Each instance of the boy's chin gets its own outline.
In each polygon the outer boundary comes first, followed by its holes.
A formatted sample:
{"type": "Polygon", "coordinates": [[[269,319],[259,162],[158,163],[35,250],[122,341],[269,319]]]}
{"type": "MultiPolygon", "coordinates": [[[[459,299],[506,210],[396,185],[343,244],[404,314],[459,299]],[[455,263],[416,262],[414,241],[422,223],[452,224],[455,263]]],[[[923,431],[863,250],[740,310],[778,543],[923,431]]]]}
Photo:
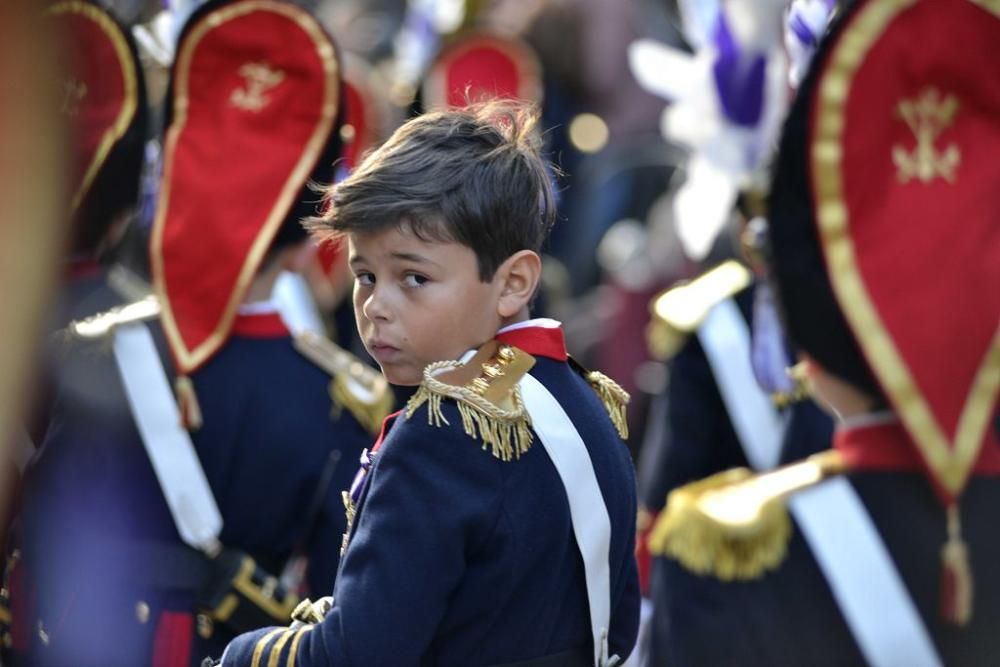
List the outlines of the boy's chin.
{"type": "Polygon", "coordinates": [[[397,386],[418,386],[422,381],[422,372],[415,372],[410,369],[402,369],[386,365],[379,365],[382,373],[388,383],[397,386]]]}

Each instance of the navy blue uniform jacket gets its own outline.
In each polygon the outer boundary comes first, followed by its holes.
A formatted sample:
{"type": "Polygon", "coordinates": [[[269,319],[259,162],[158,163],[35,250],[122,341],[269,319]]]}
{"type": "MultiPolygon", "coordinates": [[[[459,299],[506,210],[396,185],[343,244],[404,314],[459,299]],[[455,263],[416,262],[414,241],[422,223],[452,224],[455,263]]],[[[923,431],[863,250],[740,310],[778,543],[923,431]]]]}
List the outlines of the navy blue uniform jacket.
{"type": "MultiPolygon", "coordinates": [[[[154,650],[161,665],[199,665],[206,655],[218,655],[230,637],[220,626],[206,642],[194,630],[194,603],[199,591],[180,582],[156,555],[163,549],[184,549],[130,414],[114,361],[103,342],[71,346],[60,367],[58,398],[46,439],[28,474],[20,522],[22,530],[22,589],[34,592],[12,601],[15,621],[30,628],[29,645],[17,647],[25,664],[66,667],[110,667],[152,664],[154,650]],[[171,658],[165,657],[162,646],[169,646],[171,658]]],[[[234,335],[216,356],[193,376],[205,423],[191,436],[224,519],[222,544],[247,551],[275,575],[293,552],[300,551],[312,561],[307,582],[320,596],[331,592],[345,521],[339,491],[350,482],[359,454],[372,438],[345,409],[337,418],[331,418],[330,376],[293,349],[291,337],[276,330],[266,335],[234,335]],[[311,517],[309,510],[331,457],[339,458],[316,514],[311,517]]]]}
{"type": "MultiPolygon", "coordinates": [[[[535,435],[531,449],[510,462],[500,461],[464,432],[456,403],[447,398],[441,406],[450,426],[429,425],[426,403],[409,418],[398,417],[377,453],[335,588],[335,605],[321,624],[299,631],[266,629],[237,638],[227,649],[224,666],[266,664],[269,658],[281,665],[350,667],[407,666],[479,667],[533,658],[592,645],[583,565],[572,530],[566,492],[547,453],[535,435]]],[[[639,606],[637,572],[633,553],[636,505],[634,473],[630,456],[593,389],[568,363],[540,357],[531,372],[559,401],[586,443],[611,520],[611,652],[627,657],[636,639],[639,606]]]]}

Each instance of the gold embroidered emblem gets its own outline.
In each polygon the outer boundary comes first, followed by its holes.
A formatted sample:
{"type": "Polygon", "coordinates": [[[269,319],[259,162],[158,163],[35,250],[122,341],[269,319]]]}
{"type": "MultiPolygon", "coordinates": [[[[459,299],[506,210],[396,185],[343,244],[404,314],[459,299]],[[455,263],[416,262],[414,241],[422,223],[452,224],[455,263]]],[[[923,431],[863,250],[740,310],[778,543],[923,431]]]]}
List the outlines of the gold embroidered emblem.
{"type": "Polygon", "coordinates": [[[942,96],[936,88],[928,87],[918,97],[901,101],[898,105],[898,114],[910,129],[917,141],[916,147],[911,151],[899,145],[893,146],[892,157],[897,169],[897,176],[900,182],[905,183],[915,178],[926,184],[939,176],[948,182],[954,182],[956,169],[960,161],[960,150],[955,144],[949,144],[942,152],[936,149],[934,143],[942,131],[952,124],[959,105],[957,98],[953,95],[942,96]]]}
{"type": "Polygon", "coordinates": [[[245,87],[235,89],[230,96],[230,103],[234,106],[248,111],[259,112],[272,101],[265,93],[281,83],[285,77],[284,72],[273,68],[266,63],[246,63],[240,67],[239,73],[245,80],[245,87]]]}
{"type": "Polygon", "coordinates": [[[62,82],[63,93],[61,107],[61,112],[68,116],[77,116],[82,102],[88,92],[88,88],[85,82],[69,79],[62,82]]]}

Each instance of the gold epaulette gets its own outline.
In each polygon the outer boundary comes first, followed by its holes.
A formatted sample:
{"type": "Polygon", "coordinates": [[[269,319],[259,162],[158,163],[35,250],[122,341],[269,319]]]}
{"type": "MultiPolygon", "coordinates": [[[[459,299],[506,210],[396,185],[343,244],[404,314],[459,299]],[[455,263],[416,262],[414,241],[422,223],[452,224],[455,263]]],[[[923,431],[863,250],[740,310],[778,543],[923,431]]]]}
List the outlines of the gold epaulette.
{"type": "Polygon", "coordinates": [[[839,451],[829,450],[767,473],[755,474],[745,468],[729,470],[676,489],[669,494],[666,507],[659,516],[648,541],[651,554],[673,558],[694,573],[713,576],[723,581],[756,579],[779,566],[784,559],[791,534],[791,523],[785,502],[789,496],[848,469],[839,451]]]}
{"type": "Polygon", "coordinates": [[[330,385],[330,393],[335,412],[346,408],[365,429],[374,434],[378,433],[385,418],[393,409],[394,396],[386,380],[379,372],[363,363],[360,359],[323,336],[307,329],[294,337],[294,346],[299,352],[333,376],[330,385]]]}
{"type": "Polygon", "coordinates": [[[518,382],[536,363],[532,356],[513,346],[491,341],[485,345],[465,364],[454,361],[437,362],[424,369],[423,382],[407,404],[406,419],[410,418],[421,405],[428,403],[428,423],[438,427],[449,424],[441,409],[441,399],[450,398],[456,401],[465,433],[481,440],[483,449],[490,447],[494,456],[504,461],[510,461],[528,450],[532,441],[530,419],[521,398],[518,382]]]}
{"type": "Polygon", "coordinates": [[[598,371],[591,371],[584,374],[585,378],[598,395],[607,410],[608,414],[620,437],[624,440],[628,439],[627,406],[631,397],[616,381],[598,371]]]}
{"type": "Polygon", "coordinates": [[[698,328],[712,307],[750,285],[753,279],[752,272],[736,260],[728,260],[694,279],[672,287],[656,296],[650,303],[652,317],[647,329],[647,341],[651,353],[656,359],[667,360],[673,357],[690,334],[698,328]]]}
{"type": "Polygon", "coordinates": [[[160,303],[154,295],[149,295],[135,302],[113,308],[107,311],[79,320],[73,321],[64,330],[72,337],[85,340],[97,340],[107,338],[118,326],[151,320],[159,316],[161,311],[160,303]]]}

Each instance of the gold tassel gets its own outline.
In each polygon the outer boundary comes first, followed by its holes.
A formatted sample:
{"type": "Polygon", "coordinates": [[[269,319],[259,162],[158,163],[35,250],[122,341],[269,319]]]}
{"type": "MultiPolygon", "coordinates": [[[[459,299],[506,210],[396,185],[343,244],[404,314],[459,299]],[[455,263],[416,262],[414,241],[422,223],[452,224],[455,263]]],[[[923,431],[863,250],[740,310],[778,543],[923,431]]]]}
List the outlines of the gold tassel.
{"type": "Polygon", "coordinates": [[[723,472],[677,489],[670,493],[666,508],[659,516],[647,540],[651,554],[670,557],[678,561],[689,570],[700,575],[711,575],[723,581],[752,580],[777,567],[784,560],[791,531],[791,521],[782,501],[765,502],[759,514],[742,525],[723,524],[702,510],[701,503],[705,494],[750,479],[752,474],[746,467],[723,472]]]}
{"type": "MultiPolygon", "coordinates": [[[[460,396],[450,396],[456,400],[464,432],[471,437],[481,439],[484,452],[489,447],[492,455],[503,461],[515,459],[530,449],[533,437],[528,416],[521,403],[519,392],[514,392],[515,410],[509,413],[498,409],[487,410],[488,403],[471,391],[460,387],[455,387],[450,390],[460,396]]],[[[426,402],[428,406],[428,424],[437,427],[450,424],[442,411],[442,399],[444,395],[428,389],[426,385],[421,385],[407,403],[406,414],[407,420],[426,402]]]]}
{"type": "Polygon", "coordinates": [[[630,400],[630,395],[616,382],[599,371],[591,371],[586,376],[587,380],[597,393],[605,407],[620,437],[624,440],[628,438],[627,405],[630,400]]]}
{"type": "Polygon", "coordinates": [[[180,414],[181,426],[190,431],[196,431],[202,426],[203,422],[202,414],[195,389],[193,383],[187,375],[179,375],[175,381],[175,390],[180,414]]]}
{"type": "Polygon", "coordinates": [[[959,626],[964,626],[971,620],[973,607],[973,578],[968,555],[968,548],[961,536],[961,530],[959,508],[956,502],[947,508],[947,523],[948,539],[941,551],[942,567],[941,594],[941,612],[944,620],[959,626]]]}
{"type": "Polygon", "coordinates": [[[335,376],[329,386],[329,391],[332,402],[332,418],[337,419],[345,407],[362,427],[371,433],[376,434],[380,431],[384,419],[392,410],[394,398],[391,390],[377,392],[371,401],[366,401],[349,385],[353,380],[345,374],[335,376]]]}

